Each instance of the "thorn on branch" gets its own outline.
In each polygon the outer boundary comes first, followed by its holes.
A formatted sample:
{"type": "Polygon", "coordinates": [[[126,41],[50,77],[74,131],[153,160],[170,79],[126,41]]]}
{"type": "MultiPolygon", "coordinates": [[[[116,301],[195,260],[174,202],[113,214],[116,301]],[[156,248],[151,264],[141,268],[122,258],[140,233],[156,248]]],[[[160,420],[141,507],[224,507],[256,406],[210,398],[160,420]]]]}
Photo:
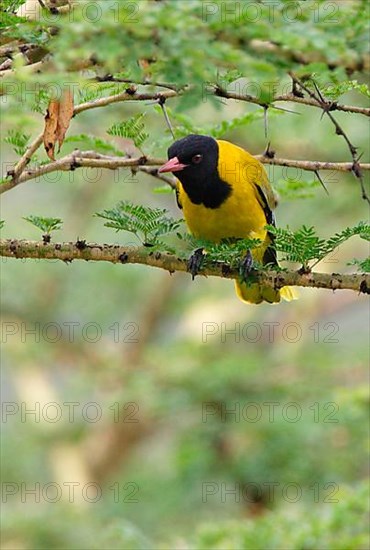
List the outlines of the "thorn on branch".
{"type": "Polygon", "coordinates": [[[318,179],[320,183],[324,189],[327,195],[329,195],[329,193],[327,187],[326,187],[324,182],[321,177],[318,170],[314,170],[316,171],[314,172],[318,179]]]}
{"type": "Polygon", "coordinates": [[[353,162],[352,170],[355,175],[357,178],[361,178],[362,176],[361,169],[360,171],[360,166],[358,160],[357,160],[353,162]]]}
{"type": "Polygon", "coordinates": [[[124,253],[120,255],[119,258],[118,258],[121,263],[126,263],[128,259],[128,254],[126,253],[124,253]]]}
{"type": "Polygon", "coordinates": [[[175,136],[172,125],[170,120],[165,106],[166,98],[162,95],[160,95],[158,99],[158,103],[160,106],[162,110],[167,126],[168,127],[173,138],[175,141],[175,136]]]}
{"type": "Polygon", "coordinates": [[[83,250],[85,249],[87,245],[86,244],[86,240],[82,240],[78,239],[77,240],[75,244],[75,245],[78,250],[83,250]]]}
{"type": "Polygon", "coordinates": [[[274,150],[270,149],[270,141],[269,141],[265,150],[263,153],[263,156],[268,158],[270,159],[274,159],[276,154],[276,152],[274,150]]]}
{"type": "Polygon", "coordinates": [[[366,282],[364,279],[360,284],[360,293],[369,294],[370,294],[370,287],[368,287],[366,282]]]}
{"type": "Polygon", "coordinates": [[[127,94],[132,96],[136,94],[137,90],[137,87],[133,85],[132,85],[128,87],[125,91],[127,94]]]}

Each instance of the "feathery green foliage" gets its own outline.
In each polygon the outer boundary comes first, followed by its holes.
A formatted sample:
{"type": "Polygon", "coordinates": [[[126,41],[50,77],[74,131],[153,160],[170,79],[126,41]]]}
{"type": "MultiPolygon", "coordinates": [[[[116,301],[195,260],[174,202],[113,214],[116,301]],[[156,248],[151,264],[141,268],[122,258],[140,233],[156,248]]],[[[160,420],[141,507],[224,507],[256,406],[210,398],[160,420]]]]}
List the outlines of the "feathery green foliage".
{"type": "Polygon", "coordinates": [[[127,201],[121,201],[112,209],[107,209],[95,215],[99,217],[108,220],[104,225],[114,229],[118,232],[122,230],[132,233],[145,245],[154,245],[165,244],[157,240],[158,238],[173,233],[180,227],[182,220],[176,220],[166,215],[167,211],[164,209],[145,207],[141,205],[135,205],[127,201]]]}
{"type": "Polygon", "coordinates": [[[132,139],[136,147],[140,148],[142,144],[146,141],[149,136],[149,134],[144,131],[144,126],[143,119],[146,113],[140,113],[123,122],[117,123],[111,126],[106,132],[110,135],[132,139]]]}
{"type": "Polygon", "coordinates": [[[15,15],[16,10],[23,4],[24,4],[26,0],[1,0],[0,23],[0,29],[5,29],[9,26],[16,25],[25,21],[24,19],[15,15]]]}
{"type": "Polygon", "coordinates": [[[31,223],[47,235],[51,235],[49,234],[53,231],[60,230],[63,222],[60,218],[53,218],[30,215],[23,218],[25,220],[31,223]]]}
{"type": "Polygon", "coordinates": [[[88,147],[100,152],[105,153],[113,153],[118,156],[123,156],[123,154],[114,144],[103,139],[89,134],[80,134],[76,135],[68,136],[63,143],[79,143],[85,147],[88,147]]]}
{"type": "Polygon", "coordinates": [[[282,197],[287,200],[303,199],[313,197],[314,193],[313,191],[321,185],[318,179],[315,178],[311,181],[306,181],[302,179],[292,178],[287,177],[286,179],[281,178],[276,182],[274,187],[280,197],[282,197]]]}
{"type": "Polygon", "coordinates": [[[366,258],[364,260],[354,259],[346,264],[349,265],[353,265],[357,266],[359,271],[365,273],[370,273],[370,257],[366,258]]]}
{"type": "Polygon", "coordinates": [[[4,141],[12,145],[15,152],[19,155],[23,155],[26,150],[31,136],[16,130],[10,130],[7,137],[4,138],[4,141]]]}
{"type": "Polygon", "coordinates": [[[252,238],[248,239],[223,239],[220,243],[216,243],[203,239],[196,238],[189,234],[181,235],[177,236],[184,241],[190,249],[196,249],[200,248],[204,249],[205,255],[204,262],[206,263],[220,262],[228,264],[232,268],[237,267],[248,251],[261,245],[261,240],[252,238]]]}
{"type": "Polygon", "coordinates": [[[327,87],[324,92],[326,97],[335,100],[339,98],[342,95],[350,91],[354,90],[370,99],[370,91],[368,85],[365,83],[360,83],[356,80],[347,81],[341,82],[336,85],[332,84],[327,87]]]}
{"type": "Polygon", "coordinates": [[[271,226],[267,226],[269,232],[275,236],[275,241],[274,245],[276,250],[284,253],[284,260],[292,262],[297,262],[301,264],[305,270],[313,267],[326,256],[332,252],[340,245],[356,234],[364,240],[370,240],[370,225],[360,221],[356,226],[345,229],[327,240],[323,239],[318,236],[314,227],[309,227],[303,226],[298,230],[294,232],[289,229],[271,226]],[[310,267],[309,264],[311,260],[316,260],[310,267]]]}

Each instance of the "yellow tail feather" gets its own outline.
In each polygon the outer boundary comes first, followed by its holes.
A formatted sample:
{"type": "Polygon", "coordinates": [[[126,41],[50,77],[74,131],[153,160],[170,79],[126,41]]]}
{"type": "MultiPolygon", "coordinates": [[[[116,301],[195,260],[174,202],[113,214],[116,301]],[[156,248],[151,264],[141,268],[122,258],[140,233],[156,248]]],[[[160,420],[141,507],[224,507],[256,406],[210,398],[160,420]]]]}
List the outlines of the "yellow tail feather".
{"type": "Polygon", "coordinates": [[[258,304],[265,302],[272,304],[279,303],[282,299],[286,301],[294,300],[298,298],[298,293],[291,287],[286,286],[279,290],[276,290],[271,287],[264,287],[254,283],[250,285],[236,281],[235,282],[236,294],[244,302],[252,304],[258,304]]]}

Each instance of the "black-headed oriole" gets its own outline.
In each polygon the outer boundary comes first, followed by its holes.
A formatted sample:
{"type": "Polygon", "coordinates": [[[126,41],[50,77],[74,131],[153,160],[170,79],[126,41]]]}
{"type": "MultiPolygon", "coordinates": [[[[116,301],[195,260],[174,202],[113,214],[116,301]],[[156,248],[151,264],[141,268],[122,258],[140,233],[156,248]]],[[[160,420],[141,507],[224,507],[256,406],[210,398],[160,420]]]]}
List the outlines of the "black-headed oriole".
{"type": "MultiPolygon", "coordinates": [[[[172,144],[168,150],[168,161],[159,169],[159,173],[168,172],[176,173],[178,180],[177,192],[178,204],[183,209],[185,220],[189,230],[195,237],[217,242],[227,238],[258,238],[264,243],[251,251],[253,259],[265,264],[270,263],[277,265],[276,252],[271,245],[272,237],[264,227],[268,224],[276,224],[273,212],[276,205],[276,200],[263,165],[245,150],[229,142],[202,135],[189,135],[172,144]]],[[[277,303],[283,298],[288,301],[295,299],[295,293],[289,286],[279,290],[269,287],[260,286],[256,283],[248,284],[236,280],[236,291],[239,298],[248,303],[258,304],[262,302],[277,303]]]]}

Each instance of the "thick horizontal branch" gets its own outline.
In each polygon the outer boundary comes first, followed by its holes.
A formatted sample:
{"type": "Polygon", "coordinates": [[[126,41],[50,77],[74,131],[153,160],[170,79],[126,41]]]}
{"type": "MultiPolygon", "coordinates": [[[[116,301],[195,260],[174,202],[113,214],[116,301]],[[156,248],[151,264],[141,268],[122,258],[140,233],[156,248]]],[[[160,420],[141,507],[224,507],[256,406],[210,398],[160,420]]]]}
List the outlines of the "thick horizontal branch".
{"type": "MultiPolygon", "coordinates": [[[[0,256],[21,259],[27,258],[34,259],[58,259],[68,263],[74,260],[97,261],[126,264],[141,264],[163,269],[173,273],[177,271],[187,272],[187,261],[176,256],[156,251],[152,251],[150,247],[129,247],[116,245],[98,244],[87,244],[83,241],[64,243],[46,243],[35,241],[4,239],[0,241],[0,256]]],[[[273,271],[257,271],[253,273],[260,284],[278,289],[286,285],[293,286],[321,288],[333,290],[346,289],[352,290],[362,293],[370,294],[370,274],[340,274],[314,273],[303,274],[298,271],[281,272],[273,271]]],[[[236,279],[240,276],[237,268],[232,269],[229,265],[218,262],[200,269],[200,275],[236,279]]]]}
{"type": "MultiPolygon", "coordinates": [[[[58,160],[42,165],[35,169],[23,171],[17,179],[13,178],[7,182],[2,184],[0,188],[0,194],[5,192],[22,183],[30,180],[35,179],[55,171],[73,171],[81,167],[107,169],[114,170],[120,168],[136,168],[141,169],[145,166],[147,167],[159,166],[167,161],[164,159],[158,159],[144,156],[133,158],[110,156],[90,151],[82,152],[77,150],[72,153],[58,160]]],[[[273,158],[263,155],[257,155],[254,157],[264,164],[296,168],[315,172],[321,170],[333,170],[345,172],[351,172],[353,169],[353,163],[349,162],[343,163],[339,163],[312,161],[273,158]]],[[[154,176],[158,176],[155,168],[141,170],[154,176]]],[[[370,170],[370,163],[364,163],[360,165],[360,169],[365,170],[370,170]]],[[[172,187],[174,187],[173,182],[168,178],[160,178],[172,187]]],[[[23,164],[27,161],[24,157],[23,164]]]]}
{"type": "Polygon", "coordinates": [[[139,168],[144,165],[149,166],[158,166],[164,163],[164,160],[145,157],[132,158],[108,156],[92,151],[86,151],[84,152],[76,151],[66,156],[48,164],[40,165],[37,169],[26,170],[15,180],[14,178],[1,185],[0,190],[0,194],[24,182],[35,179],[50,173],[58,171],[73,171],[81,167],[108,169],[114,170],[120,168],[128,168],[132,167],[139,168]]]}

